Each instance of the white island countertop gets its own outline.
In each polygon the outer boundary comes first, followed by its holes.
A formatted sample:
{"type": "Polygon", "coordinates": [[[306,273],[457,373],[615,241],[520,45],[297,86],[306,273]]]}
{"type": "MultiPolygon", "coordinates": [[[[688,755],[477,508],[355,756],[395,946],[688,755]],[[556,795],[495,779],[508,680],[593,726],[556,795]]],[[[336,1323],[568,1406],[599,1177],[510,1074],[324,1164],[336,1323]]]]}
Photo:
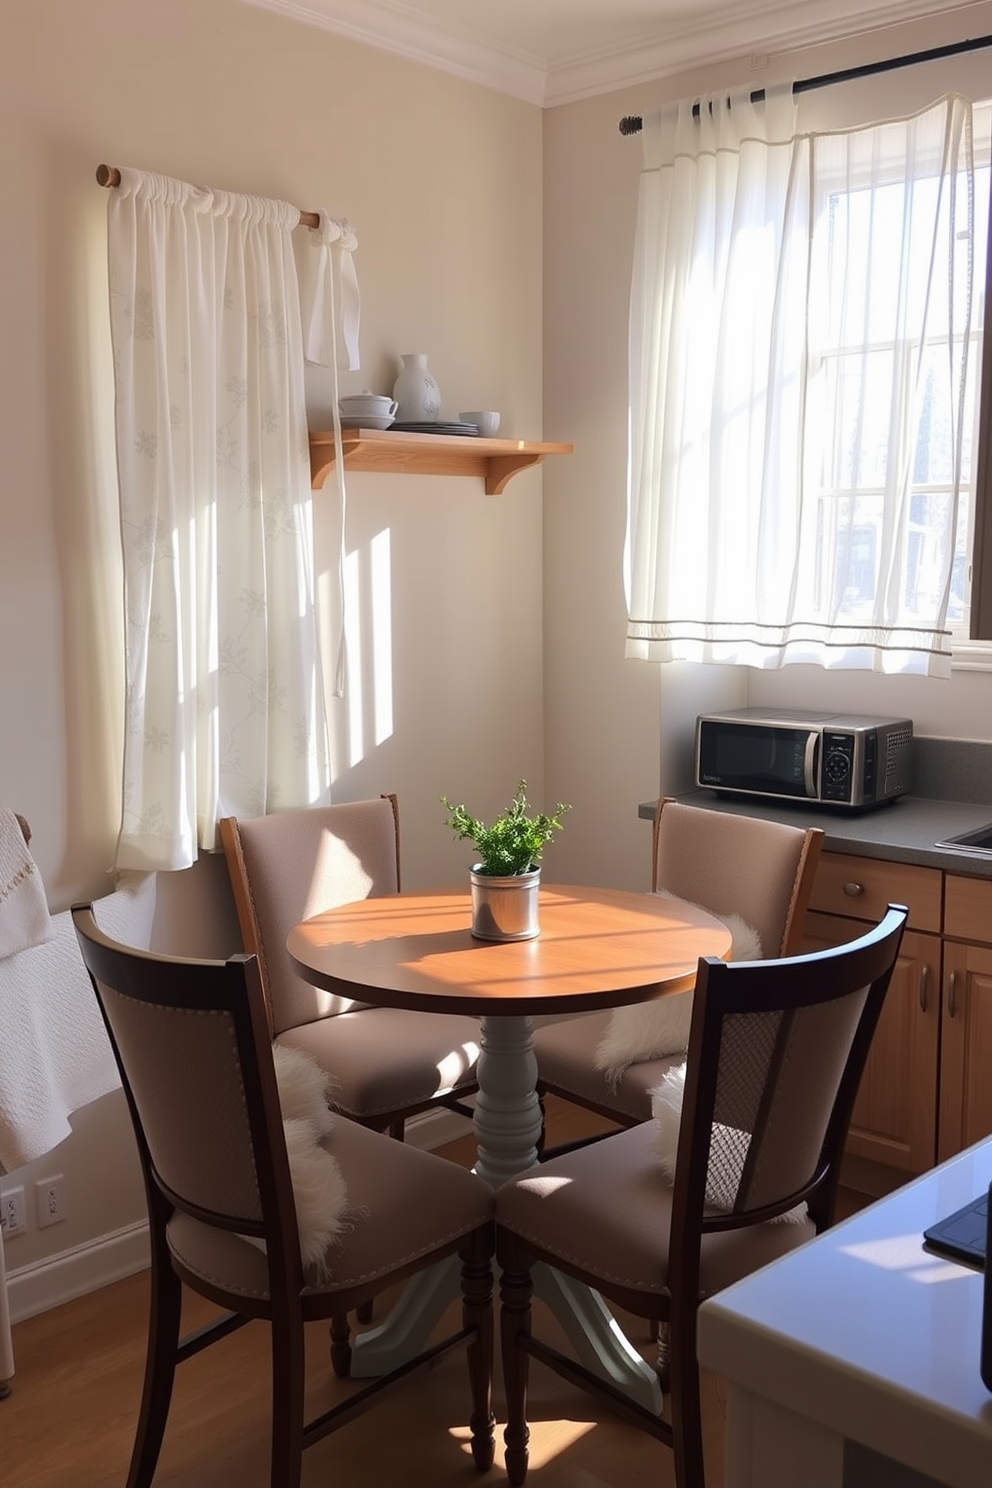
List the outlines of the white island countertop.
{"type": "Polygon", "coordinates": [[[727,1379],[727,1488],[860,1488],[863,1483],[910,1488],[932,1483],[957,1488],[988,1488],[992,1481],[992,1396],[982,1384],[979,1367],[983,1289],[982,1273],[923,1250],[923,1229],[967,1203],[992,1183],[992,1137],[843,1222],[805,1246],[707,1301],[699,1310],[699,1362],[727,1379]]]}

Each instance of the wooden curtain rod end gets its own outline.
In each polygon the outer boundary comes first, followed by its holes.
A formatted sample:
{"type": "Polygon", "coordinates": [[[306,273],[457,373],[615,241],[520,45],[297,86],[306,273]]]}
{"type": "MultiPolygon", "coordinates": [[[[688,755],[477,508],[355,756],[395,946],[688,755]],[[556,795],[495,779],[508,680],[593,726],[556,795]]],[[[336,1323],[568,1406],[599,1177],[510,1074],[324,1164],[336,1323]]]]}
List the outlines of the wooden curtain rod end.
{"type": "Polygon", "coordinates": [[[120,185],[121,178],[119,169],[105,164],[101,164],[97,166],[96,179],[98,184],[105,187],[115,187],[120,185]]]}

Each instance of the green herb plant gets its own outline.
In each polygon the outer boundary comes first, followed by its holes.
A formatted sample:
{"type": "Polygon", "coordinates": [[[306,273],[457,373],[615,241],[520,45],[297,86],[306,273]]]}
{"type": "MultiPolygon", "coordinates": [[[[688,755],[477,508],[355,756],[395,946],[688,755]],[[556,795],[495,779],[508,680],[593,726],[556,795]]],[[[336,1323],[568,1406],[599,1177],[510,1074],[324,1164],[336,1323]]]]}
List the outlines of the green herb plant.
{"type": "Polygon", "coordinates": [[[520,780],[515,796],[507,808],[488,826],[470,815],[463,805],[453,805],[445,795],[440,798],[448,813],[447,824],[459,840],[466,839],[472,841],[479,855],[478,871],[485,875],[505,877],[522,875],[539,864],[542,849],[555,832],[562,829],[561,815],[571,807],[559,801],[553,815],[546,814],[528,815],[530,808],[526,796],[526,780],[520,780]]]}

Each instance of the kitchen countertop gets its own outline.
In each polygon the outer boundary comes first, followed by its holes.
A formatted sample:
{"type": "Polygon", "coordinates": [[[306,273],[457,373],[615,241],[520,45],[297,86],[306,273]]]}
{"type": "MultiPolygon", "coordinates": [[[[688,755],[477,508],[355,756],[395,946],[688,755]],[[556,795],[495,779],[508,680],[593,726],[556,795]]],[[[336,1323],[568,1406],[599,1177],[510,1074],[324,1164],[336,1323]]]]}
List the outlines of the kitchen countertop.
{"type": "MultiPolygon", "coordinates": [[[[811,824],[825,831],[824,849],[858,856],[879,857],[992,879],[992,855],[978,855],[954,848],[938,848],[935,843],[992,824],[992,743],[916,738],[915,743],[914,792],[872,810],[848,813],[833,808],[724,795],[702,788],[679,793],[678,799],[709,809],[762,817],[805,827],[811,824]]],[[[655,801],[639,805],[639,817],[653,820],[655,801]]]]}
{"type": "Polygon", "coordinates": [[[992,1479],[992,1401],[979,1373],[983,1278],[980,1272],[923,1249],[923,1229],[982,1193],[992,1180],[992,1139],[987,1139],[702,1304],[698,1319],[698,1356],[703,1366],[719,1373],[727,1381],[728,1488],[791,1488],[800,1481],[809,1488],[876,1486],[985,1488],[992,1479]]]}

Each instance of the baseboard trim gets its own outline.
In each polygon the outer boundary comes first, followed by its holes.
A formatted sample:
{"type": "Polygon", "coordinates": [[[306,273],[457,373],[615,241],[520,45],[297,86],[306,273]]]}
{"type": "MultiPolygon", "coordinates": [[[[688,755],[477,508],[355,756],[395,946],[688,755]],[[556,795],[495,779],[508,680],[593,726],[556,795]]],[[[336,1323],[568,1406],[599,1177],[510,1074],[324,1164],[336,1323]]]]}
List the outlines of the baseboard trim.
{"type": "Polygon", "coordinates": [[[148,1267],[150,1259],[147,1222],[140,1222],[7,1274],[7,1290],[11,1322],[15,1324],[122,1279],[148,1267]]]}
{"type": "Polygon", "coordinates": [[[471,1120],[445,1108],[437,1108],[411,1117],[405,1124],[404,1140],[411,1145],[423,1150],[432,1150],[472,1132],[471,1120]]]}

